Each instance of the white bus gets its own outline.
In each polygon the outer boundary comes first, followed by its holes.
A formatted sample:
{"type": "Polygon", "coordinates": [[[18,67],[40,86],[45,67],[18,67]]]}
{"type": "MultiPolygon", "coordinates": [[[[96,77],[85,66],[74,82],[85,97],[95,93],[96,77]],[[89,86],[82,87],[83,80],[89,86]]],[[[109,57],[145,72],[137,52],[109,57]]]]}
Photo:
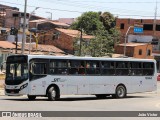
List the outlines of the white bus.
{"type": "Polygon", "coordinates": [[[80,95],[94,95],[99,98],[104,98],[108,95],[112,95],[113,97],[120,98],[124,98],[127,94],[132,93],[142,92],[153,91],[157,89],[157,84],[156,77],[157,73],[156,68],[156,60],[142,59],[120,58],[109,58],[93,57],[57,56],[35,55],[12,55],[7,58],[6,65],[5,91],[5,94],[11,96],[23,95],[27,95],[30,100],[34,100],[38,96],[46,96],[51,101],[59,99],[61,95],[67,95],[71,94],[80,95]]]}

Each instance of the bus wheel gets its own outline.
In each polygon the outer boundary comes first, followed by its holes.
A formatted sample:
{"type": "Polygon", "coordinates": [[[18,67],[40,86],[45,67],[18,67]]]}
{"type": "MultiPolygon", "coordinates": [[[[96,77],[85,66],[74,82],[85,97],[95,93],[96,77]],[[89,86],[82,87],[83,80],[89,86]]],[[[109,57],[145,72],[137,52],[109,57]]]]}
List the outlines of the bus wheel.
{"type": "Polygon", "coordinates": [[[48,91],[48,98],[50,101],[54,101],[58,99],[59,98],[58,95],[59,97],[57,90],[56,91],[55,87],[50,87],[48,91]]]}
{"type": "Polygon", "coordinates": [[[35,100],[36,98],[36,96],[28,95],[28,99],[31,100],[35,100]]]}
{"type": "Polygon", "coordinates": [[[123,85],[119,85],[116,89],[116,94],[112,96],[118,98],[122,98],[126,97],[126,89],[123,85]]]}

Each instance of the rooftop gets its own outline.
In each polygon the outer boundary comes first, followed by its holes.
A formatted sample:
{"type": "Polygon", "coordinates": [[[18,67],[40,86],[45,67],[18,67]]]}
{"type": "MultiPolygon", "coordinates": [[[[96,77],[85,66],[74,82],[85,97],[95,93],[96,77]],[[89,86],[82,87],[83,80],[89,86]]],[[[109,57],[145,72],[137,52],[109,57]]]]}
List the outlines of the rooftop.
{"type": "MultiPolygon", "coordinates": [[[[68,35],[72,37],[79,37],[80,35],[80,31],[76,30],[66,29],[56,28],[56,30],[57,30],[68,35]]],[[[84,34],[81,36],[85,39],[91,39],[95,37],[93,36],[84,34]]]]}
{"type": "Polygon", "coordinates": [[[62,23],[67,23],[65,24],[71,25],[75,20],[75,18],[59,18],[58,21],[62,23]]]}
{"type": "Polygon", "coordinates": [[[33,20],[29,22],[32,23],[39,23],[39,24],[48,22],[54,24],[55,25],[69,27],[69,25],[67,24],[56,21],[54,21],[46,19],[39,19],[37,20],[33,20]]]}
{"type": "Polygon", "coordinates": [[[0,48],[7,49],[14,49],[15,48],[15,44],[12,43],[7,41],[0,41],[0,48]]]}
{"type": "MultiPolygon", "coordinates": [[[[46,45],[38,44],[37,49],[37,51],[42,52],[49,52],[59,54],[65,54],[65,52],[58,48],[52,45],[46,45]]],[[[37,44],[33,43],[31,45],[31,51],[36,51],[36,45],[37,44]]],[[[25,49],[28,50],[29,50],[29,44],[25,44],[25,49]]]]}

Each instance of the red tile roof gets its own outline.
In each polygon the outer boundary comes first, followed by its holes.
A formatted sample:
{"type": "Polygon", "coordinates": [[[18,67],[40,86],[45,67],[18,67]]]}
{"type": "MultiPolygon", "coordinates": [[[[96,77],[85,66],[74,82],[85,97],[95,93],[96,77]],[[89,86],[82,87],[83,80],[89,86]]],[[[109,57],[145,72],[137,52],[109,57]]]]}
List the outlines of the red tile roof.
{"type": "MultiPolygon", "coordinates": [[[[58,48],[52,45],[46,45],[38,44],[38,46],[37,50],[40,51],[47,52],[60,53],[65,53],[65,52],[58,48]]],[[[31,44],[31,49],[32,51],[36,51],[36,44],[34,43],[35,44],[31,44]]],[[[25,44],[25,49],[28,50],[29,50],[29,44],[25,44]]]]}
{"type": "Polygon", "coordinates": [[[14,49],[15,48],[15,44],[12,43],[7,41],[0,41],[0,48],[9,49],[14,49]]]}
{"type": "Polygon", "coordinates": [[[75,20],[75,18],[59,18],[58,21],[62,23],[65,23],[71,25],[75,20]]]}
{"type": "MultiPolygon", "coordinates": [[[[79,37],[80,35],[80,31],[76,30],[66,29],[56,28],[56,30],[57,30],[68,35],[72,37],[79,37]]],[[[85,39],[91,39],[95,37],[93,36],[84,34],[81,36],[85,39]]]]}
{"type": "Polygon", "coordinates": [[[39,23],[39,24],[48,22],[54,24],[55,25],[69,27],[69,25],[67,24],[56,21],[54,21],[46,19],[39,19],[37,20],[33,20],[29,22],[33,23],[36,22],[34,23],[39,23]]]}
{"type": "Polygon", "coordinates": [[[39,50],[50,52],[59,53],[63,53],[65,52],[60,49],[52,45],[45,45],[39,44],[38,46],[38,50],[39,50]]]}

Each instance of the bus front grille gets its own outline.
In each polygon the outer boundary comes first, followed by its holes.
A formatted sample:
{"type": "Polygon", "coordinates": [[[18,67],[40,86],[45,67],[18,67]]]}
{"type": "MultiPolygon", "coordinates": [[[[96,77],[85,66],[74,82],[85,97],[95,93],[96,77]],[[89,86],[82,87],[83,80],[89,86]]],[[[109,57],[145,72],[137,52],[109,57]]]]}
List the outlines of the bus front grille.
{"type": "Polygon", "coordinates": [[[13,93],[14,94],[19,93],[20,89],[6,89],[4,90],[8,93],[13,93]]]}

